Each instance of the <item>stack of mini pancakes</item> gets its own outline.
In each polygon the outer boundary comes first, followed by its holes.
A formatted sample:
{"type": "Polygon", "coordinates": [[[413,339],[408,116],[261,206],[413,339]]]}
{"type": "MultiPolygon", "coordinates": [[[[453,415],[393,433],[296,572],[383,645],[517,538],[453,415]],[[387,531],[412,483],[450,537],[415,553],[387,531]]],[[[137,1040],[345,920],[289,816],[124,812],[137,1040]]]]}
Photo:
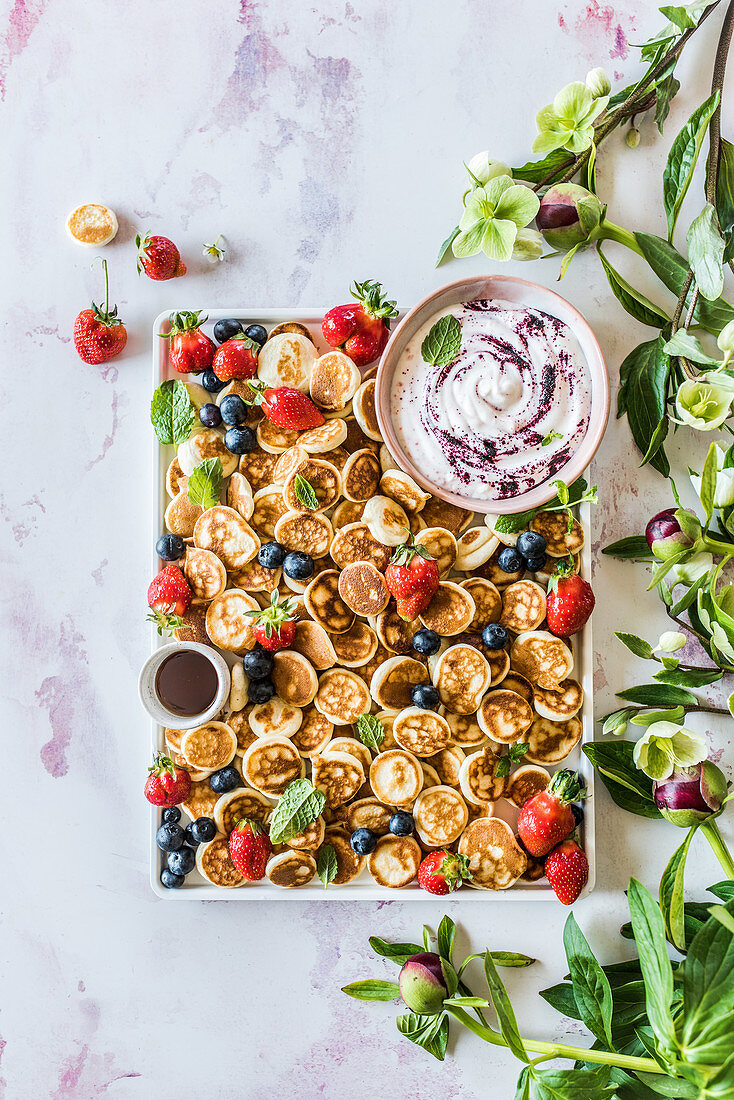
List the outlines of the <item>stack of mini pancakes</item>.
{"type": "MultiPolygon", "coordinates": [[[[165,741],[175,761],[191,770],[193,789],[183,808],[190,817],[212,816],[220,835],[198,848],[197,868],[206,881],[228,889],[245,884],[229,859],[227,838],[239,817],[267,822],[289,783],[306,775],[327,798],[323,815],[285,845],[276,845],[266,875],[277,887],[299,887],[314,878],[320,846],[331,844],[337,857],[336,886],[352,883],[365,867],[379,885],[397,889],[414,881],[424,853],[441,847],[467,855],[474,888],[497,890],[543,876],[542,866],[525,853],[509,824],[494,814],[519,806],[549,783],[548,768],[564,760],[581,739],[583,690],[575,678],[572,644],[546,630],[546,586],[557,559],[573,556],[577,569],[585,534],[576,519],[569,530],[566,514],[540,512],[530,525],[547,539],[547,559],[540,573],[507,575],[498,565],[499,552],[518,538],[494,529],[495,517],[476,517],[427,493],[399,468],[382,440],[376,419],[374,371],[363,379],[352,362],[338,350],[319,356],[308,330],[290,323],[275,329],[261,352],[259,375],[268,385],[294,385],[309,393],[327,417],[324,426],[299,433],[275,427],[254,406],[249,423],[257,431],[258,447],[238,459],[226,449],[221,431],[201,429],[182,444],[167,471],[166,526],[187,541],[181,565],[195,597],[176,638],[213,645],[234,659],[231,698],[218,720],[192,731],[165,730],[165,741]],[[275,697],[260,705],[248,703],[246,676],[236,657],[255,646],[250,611],[266,606],[274,589],[296,601],[298,621],[293,647],[274,654],[275,697]],[[440,589],[419,619],[409,624],[398,617],[383,575],[394,550],[409,529],[439,562],[440,589]],[[199,461],[219,456],[225,473],[224,502],[204,511],[187,500],[187,478],[199,461]],[[257,564],[258,547],[273,539],[315,559],[315,574],[304,584],[257,564]],[[242,774],[243,786],[218,797],[207,777],[232,762],[242,774]],[[369,713],[379,718],[384,738],[376,751],[358,738],[357,719],[369,713]],[[441,651],[427,659],[412,648],[413,635],[424,626],[442,635],[441,651]],[[389,818],[398,807],[413,812],[416,835],[401,838],[388,832],[389,818]],[[508,649],[490,650],[482,643],[482,628],[498,621],[511,632],[508,649]],[[371,828],[380,839],[368,858],[354,853],[349,836],[357,828],[371,828]],[[437,711],[413,707],[411,689],[430,682],[440,693],[437,711]],[[296,475],[306,478],[316,494],[317,508],[307,509],[296,490],[296,475]],[[497,766],[510,745],[527,744],[520,766],[497,766]]],[[[194,404],[212,399],[200,386],[187,385],[194,404]]],[[[219,393],[248,395],[245,384],[234,381],[219,393]]]]}

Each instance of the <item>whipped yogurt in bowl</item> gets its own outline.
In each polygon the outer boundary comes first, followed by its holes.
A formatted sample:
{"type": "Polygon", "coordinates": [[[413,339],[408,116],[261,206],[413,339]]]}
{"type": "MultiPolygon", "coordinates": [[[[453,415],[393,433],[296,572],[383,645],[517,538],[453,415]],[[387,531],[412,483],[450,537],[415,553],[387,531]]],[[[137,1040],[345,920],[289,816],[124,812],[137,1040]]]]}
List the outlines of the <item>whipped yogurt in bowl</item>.
{"type": "Polygon", "coordinates": [[[552,483],[558,478],[570,485],[588,465],[603,435],[609,408],[608,378],[599,345],[585,320],[568,302],[546,288],[504,275],[454,282],[418,304],[397,327],[382,357],[377,380],[377,412],[383,436],[397,463],[427,489],[454,504],[479,512],[516,512],[541,505],[556,494],[552,483]],[[437,322],[449,317],[453,341],[426,340],[437,322]]]}

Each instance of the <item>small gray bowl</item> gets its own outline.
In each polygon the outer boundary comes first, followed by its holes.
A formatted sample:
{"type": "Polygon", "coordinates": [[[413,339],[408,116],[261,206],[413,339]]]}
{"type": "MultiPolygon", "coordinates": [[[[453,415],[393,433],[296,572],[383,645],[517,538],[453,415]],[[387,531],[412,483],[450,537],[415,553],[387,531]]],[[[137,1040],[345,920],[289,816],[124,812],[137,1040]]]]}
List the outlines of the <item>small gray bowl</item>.
{"type": "Polygon", "coordinates": [[[141,670],[138,683],[140,699],[145,709],[152,719],[161,725],[182,730],[194,729],[213,719],[221,710],[229,695],[231,678],[229,666],[223,656],[211,647],[196,642],[173,642],[158,648],[146,661],[141,670]],[[216,696],[208,709],[197,715],[185,718],[172,712],[162,704],[155,690],[155,683],[158,670],[165,659],[172,654],[184,650],[189,650],[199,652],[209,659],[217,674],[218,684],[216,696]]]}

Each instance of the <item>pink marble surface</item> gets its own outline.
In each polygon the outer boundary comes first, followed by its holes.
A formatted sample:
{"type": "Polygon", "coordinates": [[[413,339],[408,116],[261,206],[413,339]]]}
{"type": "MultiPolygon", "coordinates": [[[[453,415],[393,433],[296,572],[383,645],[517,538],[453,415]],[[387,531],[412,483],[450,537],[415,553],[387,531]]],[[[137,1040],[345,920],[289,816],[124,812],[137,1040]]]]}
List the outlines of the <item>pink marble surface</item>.
{"type": "MultiPolygon", "coordinates": [[[[415,904],[168,905],[154,898],[148,884],[148,817],[140,794],[148,756],[148,726],[136,700],[136,673],[147,652],[144,599],[148,576],[150,322],[162,308],[337,303],[354,277],[378,276],[405,306],[446,280],[481,268],[481,259],[432,270],[436,247],[454,222],[463,183],[461,161],[487,145],[510,163],[524,157],[534,131],[534,114],[562,85],[598,63],[620,78],[637,70],[630,46],[659,26],[653,4],[526,0],[413,0],[409,4],[227,0],[86,5],[77,0],[4,0],[0,6],[0,116],[4,124],[2,464],[4,827],[0,1015],[0,1095],[11,1100],[110,1097],[330,1097],[510,1098],[518,1069],[510,1058],[461,1033],[442,1067],[396,1035],[393,1006],[359,1006],[338,991],[350,979],[388,974],[388,964],[370,959],[367,936],[412,938],[447,911],[461,921],[460,946],[517,949],[540,957],[537,967],[508,976],[523,1028],[539,1038],[579,1034],[536,996],[565,971],[559,952],[565,911],[553,904],[471,908],[431,901],[415,904]],[[74,315],[101,291],[91,254],[67,241],[62,225],[69,208],[91,198],[112,204],[121,219],[118,239],[107,249],[113,293],[131,334],[125,355],[102,369],[83,365],[69,342],[74,315]],[[190,270],[184,281],[157,285],[135,275],[132,239],[137,228],[168,234],[179,243],[190,270]],[[229,260],[216,269],[206,266],[199,249],[221,231],[229,238],[229,260]]],[[[678,834],[624,815],[598,792],[599,887],[576,917],[606,961],[629,953],[616,931],[625,917],[623,890],[632,872],[654,887],[678,834]]],[[[612,637],[620,626],[655,637],[665,621],[641,574],[622,564],[598,561],[595,630],[599,711],[643,669],[612,637]]],[[[595,546],[636,530],[669,499],[656,473],[639,469],[625,425],[612,423],[595,466],[600,490],[595,546]]],[[[601,187],[615,221],[661,230],[660,171],[666,147],[645,122],[640,149],[601,159],[601,187]]],[[[596,328],[615,382],[618,362],[644,333],[611,298],[597,260],[588,253],[574,262],[561,288],[596,328]]],[[[704,95],[713,34],[706,27],[682,66],[687,88],[672,110],[671,134],[704,95]]],[[[696,841],[688,882],[693,893],[720,877],[706,848],[696,841]]],[[[558,266],[552,261],[507,270],[554,285],[558,266]]],[[[712,746],[730,761],[729,728],[710,726],[712,746]]],[[[690,434],[672,447],[679,469],[692,459],[690,434]]],[[[625,272],[644,282],[642,269],[620,255],[625,272]]]]}

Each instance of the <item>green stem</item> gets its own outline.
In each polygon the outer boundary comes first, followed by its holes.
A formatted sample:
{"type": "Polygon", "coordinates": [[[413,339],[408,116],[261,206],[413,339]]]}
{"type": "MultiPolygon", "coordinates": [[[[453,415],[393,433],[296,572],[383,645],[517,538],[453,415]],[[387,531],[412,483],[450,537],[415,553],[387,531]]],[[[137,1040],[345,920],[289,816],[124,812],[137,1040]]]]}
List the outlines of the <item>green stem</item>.
{"type": "Polygon", "coordinates": [[[604,218],[597,232],[596,239],[603,240],[605,239],[615,241],[624,245],[641,256],[643,255],[642,251],[638,244],[634,233],[604,218]]]}
{"type": "Polygon", "coordinates": [[[109,316],[109,298],[108,275],[108,269],[107,260],[103,258],[102,263],[104,272],[105,282],[105,316],[109,316]]]}
{"type": "Polygon", "coordinates": [[[734,880],[734,861],[724,840],[719,830],[716,820],[711,818],[704,821],[700,826],[720,863],[728,879],[734,880]]]}

